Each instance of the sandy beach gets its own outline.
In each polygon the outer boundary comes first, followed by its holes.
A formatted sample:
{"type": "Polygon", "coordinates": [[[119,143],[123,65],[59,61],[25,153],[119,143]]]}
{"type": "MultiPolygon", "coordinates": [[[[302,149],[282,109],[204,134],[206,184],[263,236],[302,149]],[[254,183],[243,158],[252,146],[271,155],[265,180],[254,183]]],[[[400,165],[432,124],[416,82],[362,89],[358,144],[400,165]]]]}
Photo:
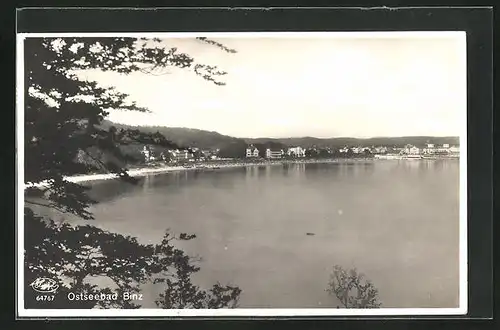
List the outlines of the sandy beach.
{"type": "MultiPolygon", "coordinates": [[[[153,167],[147,167],[131,169],[127,171],[130,176],[135,177],[140,177],[152,174],[159,174],[177,171],[190,171],[195,170],[199,171],[210,170],[214,170],[239,167],[256,166],[282,165],[287,164],[323,163],[351,162],[372,160],[374,159],[360,158],[355,159],[330,159],[284,160],[253,162],[239,162],[235,161],[231,162],[203,163],[197,163],[186,166],[172,165],[153,167]]],[[[118,175],[111,173],[104,173],[102,174],[90,174],[65,177],[65,180],[75,183],[79,183],[97,181],[103,180],[116,179],[118,175]]],[[[42,187],[48,184],[46,181],[33,184],[25,184],[24,189],[31,187],[42,187]]]]}

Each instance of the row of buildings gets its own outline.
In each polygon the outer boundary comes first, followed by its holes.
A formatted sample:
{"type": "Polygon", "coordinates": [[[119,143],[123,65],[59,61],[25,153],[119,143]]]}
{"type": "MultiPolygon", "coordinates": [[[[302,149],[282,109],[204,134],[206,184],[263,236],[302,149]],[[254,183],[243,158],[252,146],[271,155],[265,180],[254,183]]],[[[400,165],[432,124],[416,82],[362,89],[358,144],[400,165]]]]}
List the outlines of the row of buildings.
{"type": "MultiPolygon", "coordinates": [[[[298,146],[277,149],[271,148],[260,150],[253,145],[247,146],[245,154],[246,158],[252,159],[267,158],[265,159],[297,158],[314,157],[314,155],[319,155],[325,157],[345,154],[345,156],[352,155],[454,155],[459,155],[459,147],[447,144],[437,145],[430,143],[421,148],[409,144],[403,147],[373,146],[369,147],[363,146],[345,146],[337,149],[329,148],[305,148],[298,146]]],[[[219,159],[219,149],[211,150],[202,150],[198,148],[193,148],[186,150],[167,150],[157,153],[149,146],[144,146],[142,152],[146,163],[156,161],[181,162],[190,162],[208,160],[215,160],[219,159]]]]}
{"type": "Polygon", "coordinates": [[[198,148],[190,148],[189,150],[181,149],[183,150],[176,149],[170,150],[166,150],[159,153],[155,152],[152,147],[146,145],[143,148],[142,153],[144,157],[146,163],[156,161],[183,162],[192,162],[202,160],[212,160],[219,159],[217,155],[220,149],[210,150],[201,150],[198,148]]]}
{"type": "Polygon", "coordinates": [[[407,145],[399,151],[400,154],[423,155],[444,155],[448,154],[453,155],[458,155],[460,150],[458,146],[451,146],[448,144],[443,144],[440,146],[433,144],[429,143],[423,148],[419,148],[413,145],[407,145]]]}
{"type": "Polygon", "coordinates": [[[425,147],[421,148],[409,144],[403,147],[371,146],[373,147],[359,146],[345,146],[339,149],[325,148],[310,148],[306,149],[299,146],[287,148],[288,149],[273,149],[267,148],[264,155],[261,156],[259,150],[251,144],[246,150],[246,158],[258,158],[260,157],[272,159],[282,158],[286,156],[290,156],[300,158],[306,157],[308,153],[312,155],[320,153],[335,154],[369,154],[373,155],[382,154],[399,154],[422,155],[459,155],[459,147],[447,144],[437,145],[428,142],[425,147]]]}
{"type": "MultiPolygon", "coordinates": [[[[275,149],[267,148],[265,151],[265,155],[262,155],[262,157],[272,159],[277,159],[285,157],[285,155],[294,157],[301,158],[306,156],[306,149],[298,146],[296,147],[291,147],[287,149],[275,149]]],[[[250,145],[246,150],[246,158],[259,158],[261,157],[259,149],[252,145],[250,145]]]]}

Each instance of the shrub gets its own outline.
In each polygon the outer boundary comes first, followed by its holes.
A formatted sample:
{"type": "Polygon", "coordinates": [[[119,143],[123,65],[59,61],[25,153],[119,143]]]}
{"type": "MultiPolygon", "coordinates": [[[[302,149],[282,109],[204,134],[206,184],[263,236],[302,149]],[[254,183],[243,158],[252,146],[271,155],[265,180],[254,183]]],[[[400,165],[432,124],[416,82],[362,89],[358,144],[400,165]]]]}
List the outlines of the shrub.
{"type": "Polygon", "coordinates": [[[361,309],[370,308],[379,308],[381,304],[378,297],[378,291],[370,280],[365,280],[365,275],[358,272],[355,268],[347,270],[338,265],[334,265],[328,286],[326,291],[330,294],[335,296],[340,302],[343,308],[357,308],[361,309]]]}

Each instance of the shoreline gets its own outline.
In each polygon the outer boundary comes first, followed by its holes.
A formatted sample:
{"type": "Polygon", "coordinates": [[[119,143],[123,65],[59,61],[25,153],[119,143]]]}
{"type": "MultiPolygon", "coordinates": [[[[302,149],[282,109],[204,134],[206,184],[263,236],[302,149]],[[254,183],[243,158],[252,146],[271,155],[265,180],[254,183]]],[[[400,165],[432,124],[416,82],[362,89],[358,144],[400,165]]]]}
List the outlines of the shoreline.
{"type": "MultiPolygon", "coordinates": [[[[335,159],[313,160],[290,160],[255,162],[243,162],[231,161],[196,164],[193,164],[188,167],[180,165],[170,165],[158,167],[149,167],[133,168],[126,170],[131,177],[143,177],[152,174],[160,174],[184,171],[202,171],[244,167],[251,166],[272,166],[289,164],[322,163],[334,163],[348,161],[372,161],[373,159],[369,158],[357,159],[335,159]]],[[[94,174],[85,174],[66,177],[64,179],[73,183],[77,183],[99,181],[114,179],[118,178],[116,174],[110,173],[104,173],[100,174],[96,173],[94,174]]],[[[35,184],[25,184],[23,188],[32,187],[42,187],[46,185],[46,182],[40,182],[35,184]]]]}
{"type": "MultiPolygon", "coordinates": [[[[318,164],[371,161],[370,162],[383,160],[387,159],[365,158],[340,158],[336,159],[321,159],[287,160],[268,161],[258,162],[221,162],[194,164],[188,167],[177,165],[170,165],[158,167],[147,167],[135,168],[127,170],[128,174],[132,177],[143,177],[152,174],[160,174],[183,171],[212,171],[221,169],[234,168],[253,166],[271,166],[293,164],[318,164]]],[[[99,181],[114,179],[118,178],[116,174],[110,173],[96,174],[87,174],[77,175],[69,177],[65,177],[65,180],[73,183],[77,183],[99,181]]],[[[40,182],[35,184],[25,184],[24,189],[31,187],[42,187],[46,185],[46,182],[40,182]]],[[[417,159],[420,160],[436,160],[434,159],[417,159]]],[[[410,159],[410,161],[416,161],[411,159],[410,159]]]]}

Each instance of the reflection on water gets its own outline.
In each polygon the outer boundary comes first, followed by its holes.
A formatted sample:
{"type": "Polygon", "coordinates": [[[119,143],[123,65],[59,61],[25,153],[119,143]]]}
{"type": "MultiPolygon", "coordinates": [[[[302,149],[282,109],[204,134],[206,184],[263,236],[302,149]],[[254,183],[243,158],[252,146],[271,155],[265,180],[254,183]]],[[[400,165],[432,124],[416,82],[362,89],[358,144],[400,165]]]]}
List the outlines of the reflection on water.
{"type": "MultiPolygon", "coordinates": [[[[176,232],[196,233],[197,238],[182,245],[188,253],[202,256],[201,270],[194,280],[203,287],[218,282],[236,284],[243,290],[240,307],[332,307],[335,302],[324,292],[333,264],[357,268],[377,284],[384,307],[456,307],[458,303],[458,203],[459,172],[458,161],[381,161],[371,162],[343,162],[331,164],[296,164],[269,166],[253,166],[204,172],[184,171],[145,177],[135,186],[115,181],[92,182],[92,195],[102,202],[93,208],[99,227],[136,236],[143,242],[159,241],[167,227],[176,232]]],[[[145,288],[145,296],[153,297],[159,292],[153,285],[145,288]]],[[[145,307],[155,306],[146,302],[145,307]]]]}

